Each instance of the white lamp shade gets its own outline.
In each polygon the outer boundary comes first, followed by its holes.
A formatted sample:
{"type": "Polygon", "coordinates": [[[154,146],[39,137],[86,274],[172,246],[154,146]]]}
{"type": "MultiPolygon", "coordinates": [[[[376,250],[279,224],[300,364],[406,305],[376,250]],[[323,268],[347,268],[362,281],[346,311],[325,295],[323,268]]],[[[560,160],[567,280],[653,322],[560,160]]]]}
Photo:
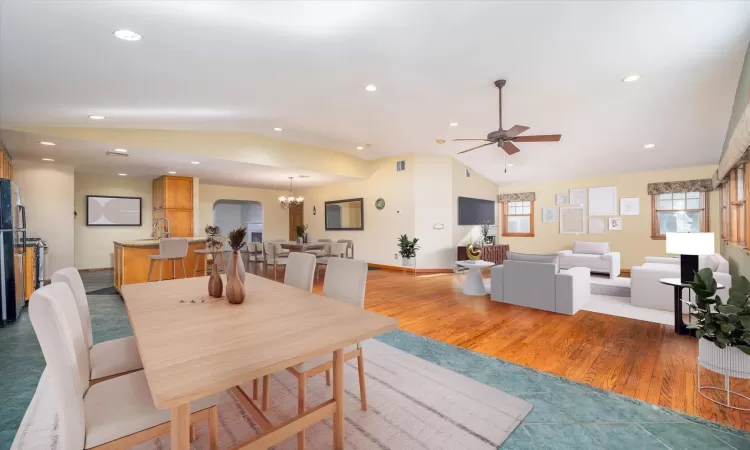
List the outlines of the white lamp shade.
{"type": "Polygon", "coordinates": [[[715,246],[714,233],[666,233],[666,252],[670,254],[691,255],[711,255],[715,253],[715,246]]]}

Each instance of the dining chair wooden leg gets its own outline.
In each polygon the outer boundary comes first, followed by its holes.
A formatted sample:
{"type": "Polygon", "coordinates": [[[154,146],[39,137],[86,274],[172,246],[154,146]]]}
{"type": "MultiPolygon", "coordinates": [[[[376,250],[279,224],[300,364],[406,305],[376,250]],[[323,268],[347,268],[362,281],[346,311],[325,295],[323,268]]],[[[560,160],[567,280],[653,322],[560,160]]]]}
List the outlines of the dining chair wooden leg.
{"type": "Polygon", "coordinates": [[[277,281],[277,264],[274,263],[274,281],[277,281]]]}
{"type": "Polygon", "coordinates": [[[258,400],[259,390],[259,382],[257,378],[253,380],[253,400],[258,400]]]}
{"type": "Polygon", "coordinates": [[[326,370],[325,372],[326,380],[326,385],[329,386],[331,385],[331,375],[330,370],[326,370]]]}
{"type": "MultiPolygon", "coordinates": [[[[195,254],[194,274],[194,277],[197,277],[197,271],[200,259],[200,254],[195,254]]],[[[204,274],[205,276],[205,273],[204,274]]]]}
{"type": "Polygon", "coordinates": [[[151,259],[150,261],[148,277],[147,276],[147,281],[151,282],[152,273],[153,269],[153,265],[155,261],[156,260],[151,259]]]}
{"type": "Polygon", "coordinates": [[[190,416],[190,407],[188,403],[171,408],[171,448],[175,450],[184,450],[189,449],[190,445],[189,440],[190,416]]]}
{"type": "Polygon", "coordinates": [[[343,349],[338,349],[333,352],[333,397],[336,403],[336,408],[334,414],[332,423],[333,429],[333,448],[336,450],[344,450],[344,358],[343,349]]]}
{"type": "Polygon", "coordinates": [[[224,257],[223,258],[224,252],[220,250],[219,254],[221,261],[221,268],[220,270],[225,273],[226,273],[226,266],[225,262],[224,257]]]}
{"type": "Polygon", "coordinates": [[[361,410],[366,411],[367,407],[366,388],[365,380],[364,363],[363,350],[364,349],[360,348],[357,362],[358,366],[359,378],[360,396],[361,400],[361,410]]]}
{"type": "Polygon", "coordinates": [[[162,274],[163,260],[159,260],[159,281],[162,281],[162,274]]]}
{"type": "Polygon", "coordinates": [[[209,409],[208,428],[209,450],[219,450],[219,425],[218,410],[217,406],[214,406],[209,409]]]}
{"type": "Polygon", "coordinates": [[[183,278],[187,278],[186,275],[185,267],[184,262],[184,258],[180,258],[180,261],[183,274],[183,278]]]}
{"type": "Polygon", "coordinates": [[[196,439],[196,424],[195,426],[194,424],[190,426],[190,430],[189,439],[192,444],[196,439]]]}
{"type": "Polygon", "coordinates": [[[262,410],[264,411],[268,409],[270,396],[270,376],[266,374],[263,378],[262,410]]]}
{"type": "MultiPolygon", "coordinates": [[[[304,372],[299,374],[298,379],[298,414],[304,414],[306,407],[306,388],[307,376],[304,372]]],[[[305,431],[303,428],[298,434],[298,450],[305,450],[305,431]]]]}

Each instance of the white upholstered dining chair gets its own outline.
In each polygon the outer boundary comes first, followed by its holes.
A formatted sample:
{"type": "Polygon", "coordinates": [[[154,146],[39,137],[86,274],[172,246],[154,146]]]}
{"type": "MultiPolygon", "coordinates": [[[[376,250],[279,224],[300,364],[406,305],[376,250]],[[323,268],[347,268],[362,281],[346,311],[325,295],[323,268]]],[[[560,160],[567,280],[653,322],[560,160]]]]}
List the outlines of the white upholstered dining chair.
{"type": "Polygon", "coordinates": [[[316,262],[316,257],[312,254],[300,252],[294,252],[289,255],[285,271],[284,284],[289,285],[308,292],[312,292],[316,262]]]}
{"type": "Polygon", "coordinates": [[[278,243],[270,242],[263,243],[264,257],[266,264],[266,271],[265,276],[268,277],[268,272],[269,266],[273,265],[274,273],[274,280],[277,280],[277,267],[280,265],[286,265],[288,260],[289,253],[279,253],[280,246],[278,243]]]}
{"type": "Polygon", "coordinates": [[[343,243],[347,245],[347,246],[344,257],[347,258],[353,259],[354,257],[354,241],[352,240],[345,240],[341,239],[343,240],[338,240],[337,243],[343,243]]]}
{"type": "Polygon", "coordinates": [[[93,383],[115,376],[132,372],[143,368],[139,353],[133,336],[105,341],[97,344],[93,343],[92,325],[87,296],[82,279],[77,269],[73,267],[69,267],[56,271],[51,278],[52,283],[65,283],[72,293],[78,312],[86,346],[89,351],[90,368],[90,377],[93,383]]]}
{"type": "MultiPolygon", "coordinates": [[[[170,411],[157,409],[154,405],[144,371],[138,371],[101,382],[95,385],[90,384],[89,354],[78,311],[72,292],[65,283],[53,283],[34,292],[29,303],[29,316],[43,353],[55,397],[53,407],[59,408],[56,447],[60,450],[98,449],[103,450],[130,448],[170,432],[170,411]]],[[[209,442],[211,450],[218,449],[218,418],[215,395],[191,402],[191,423],[206,419],[209,423],[209,442]]]]}
{"type": "Polygon", "coordinates": [[[317,259],[315,274],[315,280],[317,281],[319,277],[320,266],[327,266],[329,260],[336,258],[346,258],[348,244],[340,242],[338,243],[329,243],[329,250],[327,256],[321,257],[317,259]]]}

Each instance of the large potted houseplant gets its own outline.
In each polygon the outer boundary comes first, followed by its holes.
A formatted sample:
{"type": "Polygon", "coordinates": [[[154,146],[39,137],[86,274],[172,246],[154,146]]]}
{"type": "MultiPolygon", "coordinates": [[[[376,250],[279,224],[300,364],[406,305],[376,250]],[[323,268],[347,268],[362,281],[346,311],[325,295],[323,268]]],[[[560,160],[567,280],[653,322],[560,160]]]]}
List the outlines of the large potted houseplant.
{"type": "Polygon", "coordinates": [[[296,233],[297,237],[297,243],[299,243],[300,244],[304,242],[304,238],[308,227],[307,225],[297,225],[295,228],[296,233]]]}
{"type": "Polygon", "coordinates": [[[411,241],[406,234],[399,236],[398,247],[399,245],[399,253],[402,258],[402,267],[414,267],[415,263],[416,251],[420,248],[418,244],[417,245],[419,238],[415,238],[411,241]]]}
{"type": "Polygon", "coordinates": [[[690,307],[690,313],[697,321],[688,325],[689,329],[694,330],[695,335],[699,340],[698,353],[698,364],[712,371],[726,376],[726,383],[722,389],[727,393],[722,396],[722,402],[718,402],[711,397],[704,394],[700,381],[700,369],[698,375],[698,389],[701,395],[717,403],[734,408],[730,403],[729,377],[750,379],[750,301],[750,282],[742,275],[729,290],[726,302],[717,294],[717,284],[710,269],[705,268],[696,272],[693,282],[689,283],[695,297],[695,306],[690,307]]]}

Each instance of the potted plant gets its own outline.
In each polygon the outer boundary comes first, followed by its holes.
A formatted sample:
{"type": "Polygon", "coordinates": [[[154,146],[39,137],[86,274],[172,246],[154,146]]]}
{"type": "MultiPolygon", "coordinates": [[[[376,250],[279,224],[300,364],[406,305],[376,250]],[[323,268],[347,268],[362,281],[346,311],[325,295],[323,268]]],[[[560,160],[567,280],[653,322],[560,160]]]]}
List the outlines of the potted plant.
{"type": "Polygon", "coordinates": [[[208,292],[211,297],[220,298],[223,292],[223,282],[220,276],[217,261],[219,252],[223,251],[224,246],[220,239],[220,227],[216,226],[207,225],[204,230],[206,234],[205,245],[206,250],[210,251],[212,255],[212,263],[211,276],[209,277],[208,288],[208,292]]]}
{"type": "Polygon", "coordinates": [[[405,267],[414,267],[415,263],[416,251],[420,248],[418,244],[417,245],[419,238],[415,238],[411,241],[405,233],[399,237],[399,253],[402,257],[402,265],[405,267]]]}
{"type": "MultiPolygon", "coordinates": [[[[695,295],[695,306],[691,306],[690,315],[697,319],[696,323],[689,324],[687,328],[692,329],[699,340],[698,364],[714,372],[730,377],[750,378],[750,301],[750,282],[742,275],[729,290],[726,303],[717,293],[717,284],[710,269],[706,268],[697,271],[693,281],[688,284],[695,295]]],[[[725,387],[727,403],[720,404],[732,407],[729,403],[729,385],[728,378],[725,387]]],[[[714,399],[703,394],[699,382],[698,389],[702,396],[714,401],[714,399]]]]}
{"type": "Polygon", "coordinates": [[[232,249],[232,270],[227,276],[227,282],[226,295],[229,302],[235,304],[239,304],[243,302],[245,298],[245,289],[243,280],[240,279],[238,266],[242,263],[239,253],[240,249],[245,245],[245,241],[247,234],[247,228],[239,228],[229,232],[227,239],[228,244],[232,249]]]}
{"type": "Polygon", "coordinates": [[[301,243],[300,244],[304,242],[304,238],[308,227],[307,225],[297,225],[295,228],[296,233],[297,237],[297,243],[301,243]]]}

